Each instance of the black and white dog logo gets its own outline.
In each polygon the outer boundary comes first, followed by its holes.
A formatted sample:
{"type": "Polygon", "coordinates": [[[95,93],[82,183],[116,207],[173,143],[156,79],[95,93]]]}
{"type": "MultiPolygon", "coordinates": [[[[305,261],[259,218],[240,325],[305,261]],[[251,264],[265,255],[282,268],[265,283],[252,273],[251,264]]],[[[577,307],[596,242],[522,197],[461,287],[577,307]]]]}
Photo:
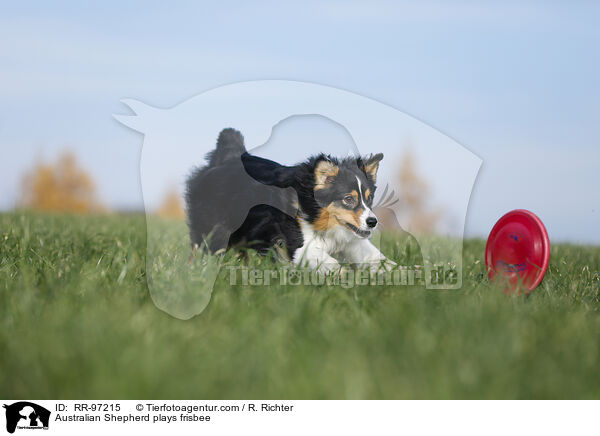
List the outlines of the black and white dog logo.
{"type": "Polygon", "coordinates": [[[6,410],[6,430],[10,433],[14,433],[15,429],[48,429],[50,416],[51,412],[45,408],[34,403],[25,401],[21,401],[8,405],[2,405],[6,410]]]}

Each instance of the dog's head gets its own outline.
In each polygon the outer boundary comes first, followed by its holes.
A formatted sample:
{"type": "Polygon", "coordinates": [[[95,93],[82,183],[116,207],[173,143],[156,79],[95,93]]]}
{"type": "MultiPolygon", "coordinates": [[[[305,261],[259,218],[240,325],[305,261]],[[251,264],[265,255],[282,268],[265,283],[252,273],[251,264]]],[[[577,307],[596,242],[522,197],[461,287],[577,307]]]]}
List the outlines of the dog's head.
{"type": "Polygon", "coordinates": [[[359,158],[349,158],[339,161],[331,157],[322,155],[313,160],[313,174],[314,178],[313,193],[317,208],[313,213],[312,227],[318,231],[325,231],[340,226],[350,231],[355,236],[359,238],[369,238],[377,225],[377,218],[371,209],[376,188],[376,178],[379,164],[384,155],[380,153],[371,156],[359,158]]]}
{"type": "Polygon", "coordinates": [[[326,231],[339,228],[345,229],[357,238],[369,238],[377,225],[377,218],[371,209],[376,188],[377,173],[383,154],[379,153],[365,157],[338,159],[322,154],[309,159],[306,163],[290,167],[284,166],[272,161],[246,154],[242,155],[242,162],[247,173],[256,180],[264,184],[281,188],[295,188],[302,218],[307,219],[315,231],[326,231]]]}

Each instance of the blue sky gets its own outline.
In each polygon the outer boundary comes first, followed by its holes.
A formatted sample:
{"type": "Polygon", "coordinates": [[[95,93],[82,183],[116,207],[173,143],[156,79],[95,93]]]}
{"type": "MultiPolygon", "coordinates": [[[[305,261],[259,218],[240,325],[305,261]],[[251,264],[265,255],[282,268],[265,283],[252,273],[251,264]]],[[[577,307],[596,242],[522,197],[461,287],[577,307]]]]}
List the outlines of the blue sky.
{"type": "Polygon", "coordinates": [[[523,206],[541,215],[553,239],[600,243],[597,225],[600,212],[600,132],[600,59],[598,55],[600,7],[596,2],[305,2],[267,2],[258,4],[229,2],[149,3],[14,2],[3,5],[0,21],[0,126],[1,163],[0,208],[9,210],[14,204],[21,173],[39,158],[53,158],[61,149],[75,149],[84,165],[95,175],[103,201],[116,208],[142,208],[138,161],[143,137],[114,121],[112,113],[128,113],[119,100],[131,96],[157,107],[171,107],[203,91],[232,82],[261,79],[287,79],[314,82],[352,91],[398,108],[457,140],[485,160],[471,199],[466,232],[471,235],[485,235],[501,213],[523,206]]]}

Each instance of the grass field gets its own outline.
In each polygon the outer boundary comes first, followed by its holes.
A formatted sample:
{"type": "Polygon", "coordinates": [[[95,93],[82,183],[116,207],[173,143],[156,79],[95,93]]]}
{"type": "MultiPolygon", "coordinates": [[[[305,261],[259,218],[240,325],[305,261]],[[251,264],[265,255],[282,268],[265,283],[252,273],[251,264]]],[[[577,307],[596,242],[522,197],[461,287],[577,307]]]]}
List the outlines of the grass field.
{"type": "MultiPolygon", "coordinates": [[[[322,286],[230,286],[226,270],[217,279],[210,304],[201,315],[187,321],[178,320],[157,309],[150,298],[146,281],[146,224],[143,216],[73,217],[15,213],[0,215],[0,393],[3,398],[43,399],[176,398],[184,399],[259,398],[311,399],[366,398],[600,398],[600,247],[553,245],[550,269],[542,285],[529,296],[506,296],[487,282],[483,260],[484,241],[472,240],[465,242],[463,289],[458,291],[427,291],[422,288],[374,286],[348,289],[322,286]]],[[[263,260],[251,258],[249,262],[260,265],[263,260]]]]}

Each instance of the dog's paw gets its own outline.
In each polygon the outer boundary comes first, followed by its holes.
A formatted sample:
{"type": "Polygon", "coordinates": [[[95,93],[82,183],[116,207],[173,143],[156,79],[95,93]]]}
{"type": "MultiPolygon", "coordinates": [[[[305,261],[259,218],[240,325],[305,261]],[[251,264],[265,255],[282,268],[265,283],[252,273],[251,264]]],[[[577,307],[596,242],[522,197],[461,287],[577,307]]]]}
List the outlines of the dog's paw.
{"type": "Polygon", "coordinates": [[[326,275],[337,273],[339,272],[341,267],[339,263],[334,259],[330,259],[328,260],[320,263],[314,268],[317,272],[321,274],[326,275]]]}
{"type": "Polygon", "coordinates": [[[382,263],[382,268],[386,270],[384,271],[390,272],[394,270],[398,265],[397,263],[391,260],[386,258],[382,263]]]}
{"type": "Polygon", "coordinates": [[[362,265],[367,269],[368,269],[371,274],[375,274],[393,271],[398,265],[394,262],[386,258],[375,261],[362,265]]]}

